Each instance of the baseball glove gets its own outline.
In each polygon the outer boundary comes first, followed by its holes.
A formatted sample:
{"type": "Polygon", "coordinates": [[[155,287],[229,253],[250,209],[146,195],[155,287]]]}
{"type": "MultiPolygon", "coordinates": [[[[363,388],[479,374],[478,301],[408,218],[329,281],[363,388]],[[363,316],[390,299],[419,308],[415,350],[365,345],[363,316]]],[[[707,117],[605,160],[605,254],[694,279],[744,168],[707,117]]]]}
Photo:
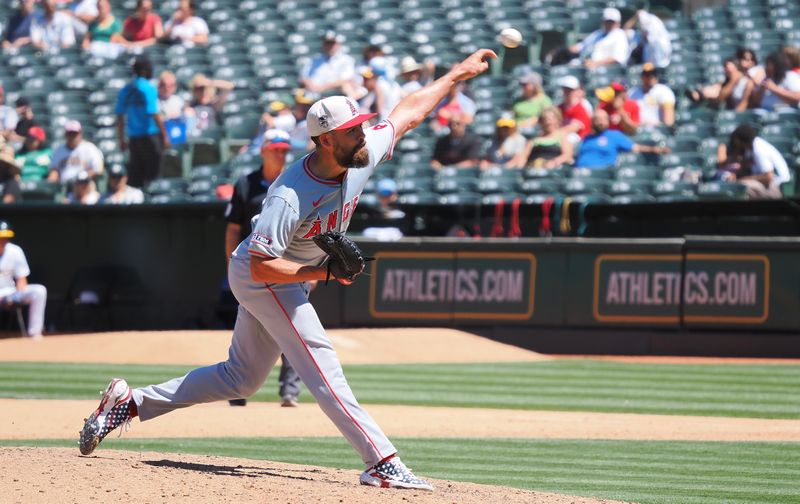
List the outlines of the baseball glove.
{"type": "Polygon", "coordinates": [[[373,260],[375,258],[365,258],[357,244],[340,232],[336,231],[329,231],[313,237],[315,244],[329,256],[327,264],[327,275],[326,284],[332,275],[334,278],[352,281],[364,270],[365,262],[373,260]]]}

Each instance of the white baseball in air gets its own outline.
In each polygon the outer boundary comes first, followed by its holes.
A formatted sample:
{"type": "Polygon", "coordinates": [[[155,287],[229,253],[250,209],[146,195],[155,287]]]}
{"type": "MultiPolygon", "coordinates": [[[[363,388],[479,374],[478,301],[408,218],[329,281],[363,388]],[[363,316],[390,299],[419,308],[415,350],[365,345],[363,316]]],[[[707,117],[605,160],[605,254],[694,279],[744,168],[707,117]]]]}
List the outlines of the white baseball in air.
{"type": "Polygon", "coordinates": [[[523,38],[521,33],[517,29],[508,27],[504,29],[500,32],[499,39],[503,46],[510,48],[515,48],[519,46],[522,42],[523,38]]]}

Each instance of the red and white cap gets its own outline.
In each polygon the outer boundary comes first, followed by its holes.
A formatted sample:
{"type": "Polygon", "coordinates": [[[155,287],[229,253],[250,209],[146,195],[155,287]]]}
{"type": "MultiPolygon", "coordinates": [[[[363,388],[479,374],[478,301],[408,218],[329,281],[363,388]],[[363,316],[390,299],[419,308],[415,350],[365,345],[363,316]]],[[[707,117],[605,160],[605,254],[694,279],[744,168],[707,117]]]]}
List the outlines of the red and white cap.
{"type": "Polygon", "coordinates": [[[331,96],[315,102],[310,108],[307,115],[307,126],[310,137],[316,137],[334,130],[341,130],[350,128],[363,123],[376,115],[375,113],[359,113],[358,104],[353,100],[344,96],[331,96]]]}

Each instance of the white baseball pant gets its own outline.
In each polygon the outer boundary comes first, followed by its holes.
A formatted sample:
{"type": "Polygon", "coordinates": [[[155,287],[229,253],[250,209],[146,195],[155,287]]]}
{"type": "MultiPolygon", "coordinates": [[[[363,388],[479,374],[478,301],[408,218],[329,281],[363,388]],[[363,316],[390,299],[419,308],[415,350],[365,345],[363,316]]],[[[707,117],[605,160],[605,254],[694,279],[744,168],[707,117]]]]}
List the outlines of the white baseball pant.
{"type": "Polygon", "coordinates": [[[173,410],[201,403],[251,396],[260,388],[281,354],[285,354],[322,409],[359,454],[369,468],[397,451],[374,420],[358,403],[346,380],[337,355],[313,307],[308,300],[308,283],[268,285],[251,281],[248,256],[231,258],[229,269],[229,279],[232,291],[240,304],[229,353],[228,360],[192,371],[180,378],[134,390],[133,397],[138,407],[141,420],[145,421],[173,410]]]}

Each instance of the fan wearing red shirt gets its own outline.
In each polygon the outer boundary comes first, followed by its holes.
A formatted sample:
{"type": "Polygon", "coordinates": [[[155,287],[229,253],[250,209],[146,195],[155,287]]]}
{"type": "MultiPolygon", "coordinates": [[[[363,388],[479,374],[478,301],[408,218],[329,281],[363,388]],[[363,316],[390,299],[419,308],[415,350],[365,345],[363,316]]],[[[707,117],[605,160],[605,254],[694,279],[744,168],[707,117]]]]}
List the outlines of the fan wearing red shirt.
{"type": "Polygon", "coordinates": [[[595,89],[595,94],[600,101],[599,108],[607,112],[609,116],[609,129],[622,131],[624,133],[631,136],[635,135],[640,122],[639,107],[637,102],[628,98],[627,91],[624,85],[618,82],[614,82],[608,87],[595,89]]]}
{"type": "Polygon", "coordinates": [[[582,139],[591,131],[591,121],[589,112],[584,104],[584,96],[582,92],[579,80],[575,77],[571,75],[566,75],[557,80],[557,84],[562,88],[563,96],[563,102],[558,105],[563,117],[563,123],[562,130],[566,133],[570,134],[575,133],[582,139]]]}
{"type": "Polygon", "coordinates": [[[123,28],[123,34],[124,38],[133,43],[132,46],[145,47],[154,44],[163,36],[163,28],[162,21],[159,15],[152,12],[153,11],[152,0],[137,0],[135,14],[131,15],[124,21],[123,28]]]}

